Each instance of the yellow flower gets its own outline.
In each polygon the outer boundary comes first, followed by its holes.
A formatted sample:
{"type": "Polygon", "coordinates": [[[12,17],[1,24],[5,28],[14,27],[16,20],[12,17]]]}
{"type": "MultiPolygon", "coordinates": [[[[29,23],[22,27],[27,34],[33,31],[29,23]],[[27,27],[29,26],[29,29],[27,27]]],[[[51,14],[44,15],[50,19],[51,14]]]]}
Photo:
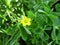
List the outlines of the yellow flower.
{"type": "Polygon", "coordinates": [[[28,25],[29,27],[31,24],[31,19],[25,16],[24,15],[21,21],[21,24],[24,26],[28,25]]]}

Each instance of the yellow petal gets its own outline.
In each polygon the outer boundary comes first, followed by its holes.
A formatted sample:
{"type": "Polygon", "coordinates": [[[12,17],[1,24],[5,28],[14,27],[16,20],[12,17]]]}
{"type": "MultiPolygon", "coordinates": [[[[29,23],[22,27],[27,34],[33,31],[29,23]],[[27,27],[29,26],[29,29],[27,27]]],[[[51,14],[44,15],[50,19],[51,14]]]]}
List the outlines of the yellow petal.
{"type": "Polygon", "coordinates": [[[22,25],[24,26],[29,25],[27,26],[31,25],[31,19],[25,16],[24,16],[22,20],[21,21],[22,25]]]}

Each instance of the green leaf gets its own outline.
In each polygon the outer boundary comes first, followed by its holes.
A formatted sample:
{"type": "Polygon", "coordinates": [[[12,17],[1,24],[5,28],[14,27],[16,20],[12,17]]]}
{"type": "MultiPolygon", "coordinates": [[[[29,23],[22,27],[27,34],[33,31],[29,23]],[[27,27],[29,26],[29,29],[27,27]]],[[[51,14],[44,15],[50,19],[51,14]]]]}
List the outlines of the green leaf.
{"type": "Polygon", "coordinates": [[[0,39],[0,45],[3,45],[3,43],[0,39]]]}
{"type": "Polygon", "coordinates": [[[31,18],[34,18],[36,15],[31,11],[27,11],[27,16],[31,18]]]}
{"type": "Polygon", "coordinates": [[[21,36],[24,41],[26,41],[28,38],[28,34],[25,29],[21,26],[20,25],[21,32],[21,36]]]}
{"type": "Polygon", "coordinates": [[[31,32],[25,27],[24,26],[25,31],[29,34],[31,34],[31,32]]]}
{"type": "Polygon", "coordinates": [[[9,45],[14,45],[15,43],[21,35],[20,32],[20,30],[17,30],[15,34],[12,36],[11,37],[6,44],[9,45]]]}

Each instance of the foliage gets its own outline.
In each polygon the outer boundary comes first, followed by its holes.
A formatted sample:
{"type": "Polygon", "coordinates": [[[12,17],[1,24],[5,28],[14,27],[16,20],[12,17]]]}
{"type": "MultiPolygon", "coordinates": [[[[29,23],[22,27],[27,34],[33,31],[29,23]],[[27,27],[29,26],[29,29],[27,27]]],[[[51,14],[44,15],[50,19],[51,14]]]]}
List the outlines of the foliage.
{"type": "Polygon", "coordinates": [[[24,42],[22,42],[23,44],[25,42],[26,44],[27,45],[60,45],[60,4],[56,4],[55,7],[56,11],[52,11],[55,9],[52,8],[51,10],[52,5],[57,1],[59,0],[0,0],[0,45],[22,45],[21,42],[23,39],[24,42]],[[26,26],[23,26],[21,23],[22,17],[24,16],[28,17],[26,19],[26,21],[29,21],[27,19],[31,19],[31,23],[30,21],[27,25],[26,23],[26,26]]]}

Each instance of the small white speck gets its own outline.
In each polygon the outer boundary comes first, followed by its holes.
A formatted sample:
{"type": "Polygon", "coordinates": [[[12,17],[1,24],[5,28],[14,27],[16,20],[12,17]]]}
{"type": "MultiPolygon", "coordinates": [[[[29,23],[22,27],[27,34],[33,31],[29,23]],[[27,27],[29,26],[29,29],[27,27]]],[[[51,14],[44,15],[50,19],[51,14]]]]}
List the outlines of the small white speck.
{"type": "Polygon", "coordinates": [[[15,1],[18,2],[18,0],[15,1]]]}

